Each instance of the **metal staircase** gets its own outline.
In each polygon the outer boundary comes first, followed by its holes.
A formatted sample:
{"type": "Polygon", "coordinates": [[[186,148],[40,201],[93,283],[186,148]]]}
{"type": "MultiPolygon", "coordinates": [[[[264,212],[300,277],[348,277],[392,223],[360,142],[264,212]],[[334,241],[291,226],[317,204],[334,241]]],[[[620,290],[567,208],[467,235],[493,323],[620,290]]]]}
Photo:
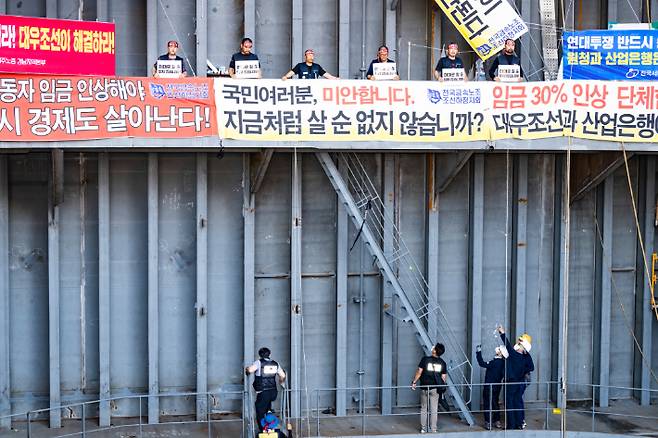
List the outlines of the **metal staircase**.
{"type": "Polygon", "coordinates": [[[429,355],[434,344],[430,338],[426,325],[429,318],[436,324],[446,349],[445,356],[453,366],[449,366],[448,391],[449,397],[462,418],[470,425],[475,425],[473,416],[467,406],[466,394],[470,394],[469,378],[472,367],[469,359],[452,331],[445,314],[437,303],[431,303],[428,284],[397,229],[392,213],[386,211],[384,204],[359,157],[354,153],[333,153],[340,166],[340,171],[329,152],[317,152],[316,156],[357,229],[362,229],[361,233],[382,274],[392,287],[403,308],[408,314],[401,319],[413,323],[417,333],[418,339],[425,353],[429,355]],[[384,253],[382,246],[385,237],[393,242],[394,250],[389,254],[384,253]],[[403,267],[396,271],[395,265],[403,267]]]}

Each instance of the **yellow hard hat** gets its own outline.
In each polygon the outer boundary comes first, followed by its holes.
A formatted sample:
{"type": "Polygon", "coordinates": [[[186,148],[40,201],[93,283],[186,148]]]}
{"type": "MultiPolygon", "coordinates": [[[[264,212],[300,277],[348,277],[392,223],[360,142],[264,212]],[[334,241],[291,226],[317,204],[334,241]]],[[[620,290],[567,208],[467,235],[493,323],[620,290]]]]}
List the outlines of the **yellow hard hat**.
{"type": "Polygon", "coordinates": [[[522,334],[524,335],[519,336],[519,339],[523,340],[529,343],[530,345],[532,342],[532,337],[526,333],[522,334]]]}

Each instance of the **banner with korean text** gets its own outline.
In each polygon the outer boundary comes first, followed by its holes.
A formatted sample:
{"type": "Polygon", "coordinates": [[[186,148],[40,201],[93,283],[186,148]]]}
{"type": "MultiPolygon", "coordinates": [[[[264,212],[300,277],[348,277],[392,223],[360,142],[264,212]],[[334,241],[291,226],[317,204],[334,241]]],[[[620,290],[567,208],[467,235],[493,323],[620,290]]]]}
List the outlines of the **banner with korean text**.
{"type": "Polygon", "coordinates": [[[475,82],[452,85],[433,82],[373,81],[343,80],[339,81],[309,80],[282,81],[278,80],[246,80],[216,79],[217,104],[219,117],[220,137],[233,139],[274,141],[281,140],[364,141],[399,141],[422,142],[484,140],[488,138],[483,109],[488,108],[486,83],[475,82]]]}
{"type": "Polygon", "coordinates": [[[504,47],[505,39],[517,39],[528,31],[528,27],[507,0],[435,0],[439,6],[464,38],[480,57],[484,61],[500,51],[504,47]]]}
{"type": "Polygon", "coordinates": [[[113,76],[115,72],[115,25],[110,23],[87,21],[48,19],[22,16],[0,15],[0,72],[75,75],[100,75],[113,76]]]}
{"type": "Polygon", "coordinates": [[[563,79],[590,79],[613,80],[658,80],[658,30],[588,30],[589,31],[565,32],[563,36],[563,79]]]}
{"type": "Polygon", "coordinates": [[[119,137],[143,137],[166,138],[214,136],[218,134],[213,85],[212,79],[171,79],[44,76],[0,76],[0,141],[56,141],[97,139],[119,137]]]}
{"type": "Polygon", "coordinates": [[[324,81],[237,80],[217,79],[215,84],[220,138],[261,141],[319,141],[342,142],[377,141],[404,142],[454,142],[509,139],[532,139],[564,136],[613,141],[638,142],[658,142],[658,85],[640,82],[562,81],[518,83],[473,82],[459,83],[417,82],[324,81]]]}

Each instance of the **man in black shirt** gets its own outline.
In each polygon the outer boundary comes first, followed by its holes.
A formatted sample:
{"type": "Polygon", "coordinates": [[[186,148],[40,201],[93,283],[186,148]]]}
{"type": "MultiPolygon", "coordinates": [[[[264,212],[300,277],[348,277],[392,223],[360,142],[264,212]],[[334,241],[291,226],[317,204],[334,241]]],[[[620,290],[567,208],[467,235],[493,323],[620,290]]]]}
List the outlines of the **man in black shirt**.
{"type": "Polygon", "coordinates": [[[441,394],[446,391],[447,368],[446,364],[440,357],[445,351],[444,345],[438,342],[432,349],[431,356],[426,356],[421,359],[411,385],[414,391],[419,380],[422,387],[421,396],[421,433],[431,432],[433,433],[437,432],[438,406],[441,394]],[[428,426],[428,407],[431,421],[428,426]]]}
{"type": "Polygon", "coordinates": [[[498,69],[499,65],[518,65],[519,67],[520,75],[517,81],[522,81],[524,77],[523,71],[520,65],[520,58],[514,54],[515,46],[515,41],[512,39],[507,39],[502,53],[498,55],[492,64],[489,70],[489,75],[491,79],[495,81],[499,81],[498,73],[498,69]]]}
{"type": "MultiPolygon", "coordinates": [[[[374,64],[383,63],[395,63],[395,61],[388,58],[389,50],[387,46],[384,45],[379,47],[378,52],[377,59],[372,60],[366,74],[367,79],[371,80],[375,80],[377,79],[374,74],[374,64]]],[[[396,70],[396,74],[390,79],[396,80],[400,80],[399,75],[396,70]]]]}
{"type": "MultiPolygon", "coordinates": [[[[240,51],[233,54],[229,66],[229,74],[231,78],[235,78],[236,70],[235,65],[236,61],[259,61],[258,56],[254,53],[251,52],[253,45],[253,41],[249,38],[243,38],[240,47],[240,51]]],[[[258,75],[259,79],[262,75],[259,67],[258,75]]]]}
{"type": "Polygon", "coordinates": [[[156,62],[153,66],[152,73],[152,77],[159,77],[157,70],[157,61],[176,61],[180,63],[180,71],[181,69],[180,77],[187,77],[187,72],[183,58],[176,55],[179,45],[177,41],[172,40],[167,43],[168,48],[167,53],[159,56],[156,62]]]}
{"type": "Polygon", "coordinates": [[[307,49],[304,53],[305,61],[297,64],[282,77],[282,80],[286,80],[291,78],[296,74],[299,79],[317,79],[321,77],[328,79],[338,79],[338,78],[328,73],[318,64],[314,63],[314,51],[311,49],[307,49]]]}
{"type": "MultiPolygon", "coordinates": [[[[459,52],[458,46],[456,42],[450,42],[448,45],[447,56],[441,58],[438,62],[435,68],[434,76],[436,80],[443,81],[443,69],[464,69],[464,65],[461,58],[457,56],[459,52]]],[[[464,73],[464,80],[466,80],[466,77],[464,73]]]]}

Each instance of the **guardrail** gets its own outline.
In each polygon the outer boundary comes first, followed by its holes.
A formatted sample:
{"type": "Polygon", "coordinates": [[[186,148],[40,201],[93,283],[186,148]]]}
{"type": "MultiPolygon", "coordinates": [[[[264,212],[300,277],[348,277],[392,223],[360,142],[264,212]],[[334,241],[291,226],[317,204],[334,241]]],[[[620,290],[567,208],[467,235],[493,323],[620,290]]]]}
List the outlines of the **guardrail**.
{"type": "MultiPolygon", "coordinates": [[[[254,399],[252,391],[228,391],[217,393],[168,393],[155,396],[147,394],[141,395],[118,396],[107,399],[68,404],[57,407],[32,410],[25,413],[1,417],[3,419],[11,418],[12,423],[25,429],[25,434],[28,438],[86,436],[93,433],[111,430],[129,430],[132,436],[142,438],[154,428],[178,425],[192,427],[196,425],[201,427],[197,434],[205,433],[209,436],[237,436],[248,438],[256,436],[255,424],[250,424],[251,413],[254,399]],[[204,419],[198,420],[194,412],[187,412],[180,415],[163,417],[163,421],[156,424],[148,423],[146,406],[149,398],[186,398],[192,406],[197,397],[206,396],[207,413],[204,419]],[[113,406],[131,400],[139,406],[137,417],[112,417],[114,424],[104,427],[98,425],[98,404],[109,403],[113,406]],[[55,409],[69,412],[69,416],[63,416],[64,420],[62,429],[47,429],[43,423],[55,409]],[[227,396],[240,405],[240,409],[223,409],[216,401],[227,396]]],[[[391,414],[382,415],[377,406],[383,390],[393,392],[397,400],[415,399],[409,386],[372,386],[364,387],[301,389],[297,390],[285,389],[281,391],[281,402],[294,391],[298,392],[302,400],[303,415],[298,418],[282,417],[296,425],[296,437],[323,436],[323,432],[330,432],[326,424],[341,420],[360,421],[360,434],[374,435],[368,423],[376,418],[389,417],[419,417],[418,403],[398,403],[391,414]],[[356,407],[348,410],[346,416],[336,416],[329,401],[355,393],[361,398],[356,407]]],[[[658,399],[658,390],[616,386],[569,383],[566,388],[583,388],[592,398],[584,401],[570,402],[568,407],[560,409],[559,415],[575,414],[591,416],[590,432],[597,431],[600,419],[622,418],[626,420],[645,420],[654,425],[652,430],[658,433],[658,406],[652,405],[651,415],[639,413],[615,412],[613,408],[601,408],[597,406],[598,392],[603,389],[635,394],[645,391],[650,394],[649,399],[658,399]]],[[[491,399],[493,386],[501,385],[501,408],[496,411],[487,409],[486,399],[483,407],[471,406],[471,412],[477,416],[478,424],[482,424],[481,414],[499,412],[504,420],[506,414],[514,410],[505,408],[503,403],[507,389],[512,385],[525,385],[537,387],[537,393],[545,395],[545,399],[526,402],[525,412],[537,420],[539,411],[543,419],[542,429],[556,429],[550,425],[551,415],[556,413],[557,406],[550,398],[559,382],[544,382],[481,384],[467,385],[474,390],[482,390],[488,386],[491,399]]],[[[439,424],[443,422],[442,417],[459,414],[457,409],[439,411],[439,424]]],[[[419,393],[423,388],[418,386],[415,392],[419,393]]],[[[13,431],[11,437],[20,436],[13,431]]]]}

